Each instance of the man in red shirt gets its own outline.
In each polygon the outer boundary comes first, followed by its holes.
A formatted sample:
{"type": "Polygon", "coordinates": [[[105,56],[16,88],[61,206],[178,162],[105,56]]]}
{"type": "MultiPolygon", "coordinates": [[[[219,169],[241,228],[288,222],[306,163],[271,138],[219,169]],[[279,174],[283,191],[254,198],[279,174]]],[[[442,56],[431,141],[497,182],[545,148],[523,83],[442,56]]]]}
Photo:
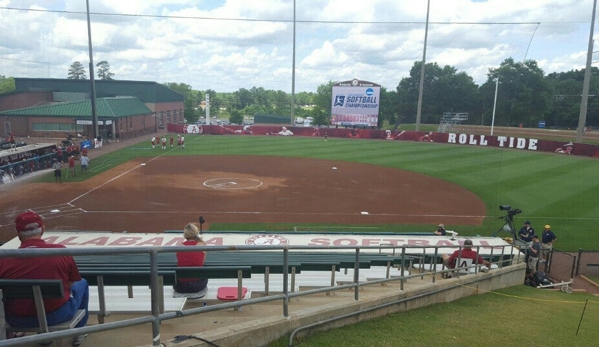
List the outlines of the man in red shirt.
{"type": "Polygon", "coordinates": [[[456,262],[460,259],[472,259],[474,264],[482,264],[490,268],[491,266],[490,262],[483,259],[476,251],[472,250],[473,242],[469,239],[465,240],[463,245],[463,249],[454,251],[449,257],[446,253],[442,255],[443,261],[448,268],[453,269],[456,267],[456,262]]]}
{"type": "MultiPolygon", "coordinates": [[[[81,277],[74,260],[71,256],[45,256],[41,258],[0,258],[0,278],[5,279],[62,279],[64,288],[64,297],[54,299],[44,299],[44,303],[48,325],[55,325],[70,320],[79,309],[85,309],[86,313],[84,317],[75,327],[84,327],[89,317],[88,313],[89,289],[87,281],[81,277]]],[[[46,243],[42,238],[45,228],[41,217],[34,212],[28,211],[17,216],[15,223],[17,234],[21,242],[19,249],[66,248],[62,245],[46,243]]],[[[12,299],[5,301],[6,320],[11,326],[20,327],[37,327],[38,323],[34,299],[12,299]]],[[[79,346],[87,335],[79,335],[74,338],[72,346],[79,346]]]]}

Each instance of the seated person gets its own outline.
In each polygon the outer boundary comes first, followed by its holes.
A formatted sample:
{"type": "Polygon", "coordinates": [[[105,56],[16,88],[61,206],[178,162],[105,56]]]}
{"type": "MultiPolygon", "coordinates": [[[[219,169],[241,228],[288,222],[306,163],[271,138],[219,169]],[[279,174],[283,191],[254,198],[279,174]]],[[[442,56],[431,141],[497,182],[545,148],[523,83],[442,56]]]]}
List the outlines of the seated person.
{"type": "Polygon", "coordinates": [[[282,127],[282,129],[279,133],[278,131],[278,135],[285,136],[293,136],[293,132],[292,132],[285,127],[282,127]]]}
{"type": "Polygon", "coordinates": [[[563,145],[562,147],[558,147],[555,151],[556,153],[567,154],[571,154],[573,147],[574,144],[571,142],[568,143],[563,145]]]}
{"type": "Polygon", "coordinates": [[[474,264],[484,264],[487,268],[491,268],[490,262],[483,259],[477,252],[472,249],[473,244],[472,240],[468,239],[464,241],[463,249],[454,251],[451,255],[443,254],[442,256],[444,264],[448,268],[453,269],[456,267],[456,263],[458,259],[472,259],[474,264]]]}
{"type": "Polygon", "coordinates": [[[421,142],[434,142],[433,139],[433,134],[434,133],[430,132],[429,133],[422,136],[418,138],[418,141],[421,142]]]}
{"type": "MultiPolygon", "coordinates": [[[[206,294],[208,279],[179,279],[173,287],[174,290],[173,297],[186,297],[192,299],[197,299],[202,297],[206,294]]],[[[202,251],[198,251],[194,252],[177,252],[177,266],[184,267],[196,267],[203,266],[206,258],[206,252],[202,251]]],[[[185,226],[183,231],[185,240],[182,245],[189,246],[204,246],[206,245],[199,234],[199,230],[195,224],[190,223],[185,226]]]]}
{"type": "Polygon", "coordinates": [[[440,236],[444,236],[446,235],[446,231],[444,227],[444,224],[438,224],[437,229],[438,230],[434,231],[434,234],[440,236]]]}
{"type": "MultiPolygon", "coordinates": [[[[58,279],[63,280],[64,296],[60,298],[44,299],[44,304],[48,326],[55,325],[71,320],[79,309],[84,309],[86,314],[75,327],[82,327],[86,325],[89,316],[88,312],[89,290],[87,281],[81,277],[73,257],[69,256],[45,256],[41,258],[0,258],[0,279],[58,279]]],[[[20,249],[66,248],[63,244],[47,244],[42,238],[45,228],[41,217],[34,212],[28,211],[18,215],[15,221],[17,234],[21,242],[20,249]]],[[[39,327],[34,299],[11,299],[5,301],[6,320],[12,327],[39,327]]],[[[79,346],[88,335],[87,334],[77,336],[73,339],[72,346],[79,346]]]]}

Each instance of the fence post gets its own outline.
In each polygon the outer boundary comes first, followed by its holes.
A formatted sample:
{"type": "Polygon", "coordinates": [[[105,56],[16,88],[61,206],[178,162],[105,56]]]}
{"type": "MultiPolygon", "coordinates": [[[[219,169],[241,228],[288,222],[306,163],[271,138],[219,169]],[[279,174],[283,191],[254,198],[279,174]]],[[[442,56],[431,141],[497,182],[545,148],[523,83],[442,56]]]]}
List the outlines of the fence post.
{"type": "Polygon", "coordinates": [[[404,284],[405,278],[404,280],[405,266],[405,254],[406,256],[405,246],[402,246],[401,265],[401,275],[400,286],[400,290],[404,291],[404,284]]]}
{"type": "Polygon", "coordinates": [[[157,251],[153,249],[150,253],[151,285],[151,304],[152,314],[154,318],[152,325],[153,340],[152,343],[153,346],[161,346],[160,337],[160,322],[158,318],[159,314],[158,289],[158,272],[157,251]]]}
{"type": "Polygon", "coordinates": [[[289,317],[289,296],[288,279],[289,273],[288,275],[289,255],[289,251],[286,246],[283,250],[283,290],[284,294],[283,305],[283,313],[284,317],[289,317]]]}
{"type": "Polygon", "coordinates": [[[359,299],[359,292],[360,288],[359,283],[359,270],[360,262],[359,264],[360,258],[360,247],[356,248],[355,264],[354,271],[354,283],[356,284],[354,296],[356,301],[360,300],[359,299]]]}
{"type": "Polygon", "coordinates": [[[0,290],[0,336],[0,340],[6,340],[6,332],[5,328],[4,328],[6,324],[4,307],[3,302],[3,294],[1,288],[0,290]]]}
{"type": "Polygon", "coordinates": [[[579,274],[580,264],[583,251],[581,248],[579,248],[577,260],[576,271],[576,276],[580,275],[579,274]]]}

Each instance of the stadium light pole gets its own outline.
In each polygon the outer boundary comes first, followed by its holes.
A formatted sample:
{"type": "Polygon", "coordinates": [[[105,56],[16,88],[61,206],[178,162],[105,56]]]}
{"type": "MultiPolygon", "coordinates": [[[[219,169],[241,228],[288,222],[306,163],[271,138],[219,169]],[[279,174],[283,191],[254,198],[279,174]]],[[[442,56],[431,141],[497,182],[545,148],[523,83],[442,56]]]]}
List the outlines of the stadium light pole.
{"type": "Polygon", "coordinates": [[[494,101],[492,117],[491,130],[490,135],[493,136],[494,126],[495,114],[496,110],[496,106],[498,90],[498,83],[499,79],[497,76],[495,80],[496,82],[496,86],[495,90],[494,101]]]}
{"type": "Polygon", "coordinates": [[[427,0],[427,10],[425,30],[424,46],[423,51],[423,55],[420,76],[419,92],[417,110],[416,120],[415,131],[419,131],[421,118],[422,106],[423,91],[424,79],[425,68],[426,58],[426,51],[427,43],[428,29],[430,9],[430,0],[427,0]]]}
{"type": "Polygon", "coordinates": [[[290,125],[294,125],[294,119],[295,97],[295,76],[296,54],[296,0],[294,0],[293,5],[293,42],[292,47],[293,45],[292,52],[292,75],[291,106],[290,121],[290,125]]]}
{"type": "Polygon", "coordinates": [[[582,139],[586,122],[588,104],[589,88],[591,73],[591,69],[593,49],[594,40],[593,39],[594,30],[595,14],[596,10],[597,0],[594,0],[593,4],[592,17],[591,22],[586,65],[584,79],[583,83],[582,98],[580,108],[579,119],[576,138],[576,142],[578,143],[582,142],[582,139]]]}
{"type": "Polygon", "coordinates": [[[86,0],[87,10],[87,17],[88,37],[89,59],[90,61],[89,66],[90,72],[91,94],[91,110],[92,126],[93,138],[97,138],[99,134],[98,123],[96,109],[96,96],[94,75],[93,54],[92,45],[91,30],[90,15],[89,4],[89,0],[86,0]]]}

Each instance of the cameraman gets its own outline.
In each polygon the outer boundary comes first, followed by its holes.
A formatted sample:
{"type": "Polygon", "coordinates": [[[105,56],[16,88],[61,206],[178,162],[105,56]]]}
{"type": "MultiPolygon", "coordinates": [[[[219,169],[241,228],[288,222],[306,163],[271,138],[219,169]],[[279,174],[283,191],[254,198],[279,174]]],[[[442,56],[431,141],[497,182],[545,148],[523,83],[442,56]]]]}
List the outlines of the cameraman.
{"type": "Polygon", "coordinates": [[[537,235],[536,234],[532,236],[532,240],[531,245],[528,246],[529,254],[530,252],[527,263],[529,269],[534,273],[537,269],[537,264],[539,259],[539,255],[541,250],[541,244],[537,235]]]}
{"type": "Polygon", "coordinates": [[[532,245],[533,239],[533,235],[535,235],[535,231],[534,230],[531,226],[531,222],[527,220],[527,221],[524,222],[524,226],[519,230],[518,235],[521,240],[521,241],[526,242],[526,246],[528,247],[532,245]]]}

